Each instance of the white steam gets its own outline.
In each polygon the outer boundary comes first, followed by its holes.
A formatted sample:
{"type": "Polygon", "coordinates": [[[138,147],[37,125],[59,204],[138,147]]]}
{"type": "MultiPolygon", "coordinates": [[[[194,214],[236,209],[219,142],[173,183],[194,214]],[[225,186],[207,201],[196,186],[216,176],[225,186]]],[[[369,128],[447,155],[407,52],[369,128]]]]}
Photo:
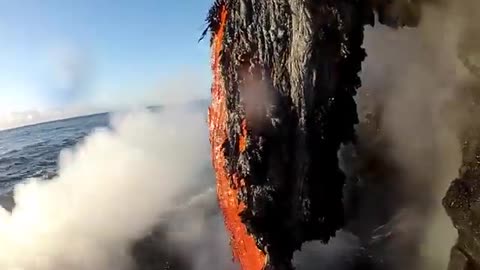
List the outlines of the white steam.
{"type": "MultiPolygon", "coordinates": [[[[458,58],[458,48],[466,28],[479,19],[470,15],[464,7],[469,3],[470,11],[475,6],[480,9],[480,5],[473,0],[467,0],[441,5],[425,5],[421,23],[418,28],[394,30],[379,25],[367,31],[365,45],[368,54],[362,74],[363,87],[360,91],[360,105],[370,112],[378,108],[381,113],[381,125],[390,146],[388,149],[377,149],[384,156],[393,159],[402,174],[396,173],[383,181],[401,181],[401,190],[397,191],[407,195],[407,205],[398,205],[398,207],[409,207],[412,212],[422,213],[401,222],[415,224],[424,232],[422,236],[416,235],[414,240],[419,242],[421,255],[417,264],[418,269],[445,269],[449,259],[449,252],[456,238],[456,233],[449,218],[444,211],[441,202],[451,181],[457,176],[461,161],[461,154],[459,134],[467,123],[451,123],[452,119],[463,113],[458,109],[449,108],[449,104],[462,97],[462,88],[471,78],[463,65],[458,58]]],[[[405,209],[398,209],[399,213],[405,209]]]]}
{"type": "MultiPolygon", "coordinates": [[[[135,269],[130,249],[133,242],[145,236],[158,222],[167,224],[167,237],[177,242],[188,258],[196,263],[210,263],[209,269],[224,269],[230,258],[223,226],[203,227],[206,217],[189,212],[187,217],[162,220],[163,216],[182,206],[187,208],[198,203],[187,198],[212,184],[214,179],[205,179],[205,168],[209,168],[208,135],[204,114],[180,109],[158,113],[140,111],[112,118],[112,129],[98,129],[72,150],[64,150],[60,156],[59,176],[49,181],[33,180],[16,188],[15,193],[16,206],[11,214],[0,207],[0,270],[88,270],[135,269]],[[198,256],[190,247],[202,241],[206,244],[210,243],[211,250],[203,250],[221,257],[220,261],[198,256]],[[184,226],[179,228],[179,219],[184,226]]],[[[204,204],[196,208],[216,212],[215,198],[214,192],[207,192],[200,201],[204,204]]]]}

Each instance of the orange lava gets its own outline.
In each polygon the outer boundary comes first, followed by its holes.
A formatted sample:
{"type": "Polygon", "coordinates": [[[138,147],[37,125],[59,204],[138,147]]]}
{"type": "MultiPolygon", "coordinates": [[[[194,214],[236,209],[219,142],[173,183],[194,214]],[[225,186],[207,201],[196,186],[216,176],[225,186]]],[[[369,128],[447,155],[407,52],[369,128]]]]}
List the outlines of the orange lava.
{"type": "MultiPolygon", "coordinates": [[[[226,161],[223,149],[223,144],[227,138],[227,120],[226,97],[221,71],[220,62],[222,44],[228,13],[224,5],[220,10],[221,25],[218,30],[214,35],[212,47],[212,69],[213,73],[212,100],[208,113],[208,118],[212,156],[212,162],[216,173],[217,185],[217,193],[219,204],[224,216],[226,226],[231,236],[231,245],[234,258],[239,262],[242,270],[263,270],[266,260],[265,254],[258,249],[252,236],[248,234],[247,230],[239,215],[246,206],[237,199],[238,188],[244,184],[244,181],[228,174],[226,170],[226,161]],[[230,179],[233,179],[235,185],[231,185],[230,179]]],[[[239,140],[239,150],[244,152],[246,145],[246,121],[242,122],[242,133],[239,140]]]]}
{"type": "Polygon", "coordinates": [[[247,129],[246,120],[244,119],[241,124],[241,127],[242,133],[239,139],[239,150],[242,154],[246,149],[247,143],[247,137],[246,139],[247,133],[247,129]]]}

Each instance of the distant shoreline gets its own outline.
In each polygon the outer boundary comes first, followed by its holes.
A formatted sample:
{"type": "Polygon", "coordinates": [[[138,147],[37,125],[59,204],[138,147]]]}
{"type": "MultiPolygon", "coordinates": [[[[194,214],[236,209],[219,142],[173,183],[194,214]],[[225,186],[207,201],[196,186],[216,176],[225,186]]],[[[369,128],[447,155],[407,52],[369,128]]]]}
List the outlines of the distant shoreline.
{"type": "MultiPolygon", "coordinates": [[[[78,119],[90,117],[98,115],[103,115],[108,114],[125,111],[131,111],[131,109],[119,108],[117,109],[108,111],[108,110],[93,113],[89,113],[84,115],[80,115],[69,117],[61,118],[53,120],[47,120],[29,124],[22,125],[14,127],[4,128],[6,129],[0,129],[0,133],[3,132],[7,132],[24,128],[37,126],[37,125],[60,122],[67,120],[78,119]]],[[[190,101],[184,104],[179,105],[186,105],[186,106],[190,105],[194,107],[208,107],[209,99],[200,99],[196,100],[190,101]]],[[[155,111],[166,107],[167,106],[174,106],[180,104],[167,104],[165,105],[156,105],[140,106],[142,108],[155,111]]]]}
{"type": "Polygon", "coordinates": [[[94,113],[83,115],[76,116],[58,119],[53,120],[49,120],[35,123],[31,124],[28,124],[10,128],[2,129],[1,128],[0,132],[6,132],[20,129],[25,128],[32,127],[44,124],[61,122],[64,121],[68,120],[77,119],[86,118],[94,116],[107,114],[112,113],[107,111],[107,112],[94,113]]]}

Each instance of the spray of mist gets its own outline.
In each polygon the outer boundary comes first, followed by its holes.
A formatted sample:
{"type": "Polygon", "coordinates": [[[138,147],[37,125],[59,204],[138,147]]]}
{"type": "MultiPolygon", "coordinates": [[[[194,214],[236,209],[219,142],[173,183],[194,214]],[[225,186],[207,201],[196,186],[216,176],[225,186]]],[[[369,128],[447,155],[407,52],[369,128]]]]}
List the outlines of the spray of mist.
{"type": "Polygon", "coordinates": [[[141,111],[114,116],[111,122],[112,129],[98,129],[73,149],[63,151],[60,156],[59,176],[49,181],[33,180],[16,187],[14,194],[16,205],[12,213],[0,208],[0,269],[11,270],[83,270],[142,269],[132,256],[131,248],[134,242],[142,241],[156,226],[163,226],[163,239],[155,239],[160,243],[167,242],[181,252],[192,265],[191,269],[226,269],[231,264],[224,228],[218,217],[209,164],[208,142],[205,115],[196,111],[177,108],[157,113],[141,111]]]}
{"type": "MultiPolygon", "coordinates": [[[[471,16],[472,8],[480,11],[478,1],[467,0],[446,4],[431,4],[438,1],[431,1],[422,7],[422,19],[418,28],[394,30],[377,25],[374,29],[367,29],[365,45],[368,54],[362,73],[363,86],[359,98],[360,113],[376,112],[384,142],[375,149],[376,155],[392,163],[395,169],[382,175],[383,179],[379,179],[384,187],[395,186],[394,195],[384,199],[384,204],[391,208],[392,218],[377,229],[385,235],[394,235],[389,245],[396,246],[393,252],[397,258],[390,258],[392,264],[402,268],[407,262],[416,269],[446,269],[450,250],[456,238],[456,233],[440,202],[451,181],[457,176],[461,161],[461,154],[459,134],[467,123],[463,121],[451,122],[452,119],[468,121],[466,117],[461,117],[462,108],[453,108],[450,104],[461,98],[463,88],[472,77],[459,59],[459,46],[468,27],[478,19],[471,16]],[[412,247],[417,248],[412,255],[412,247]]],[[[379,210],[372,209],[373,215],[379,210]]],[[[363,138],[370,141],[374,138],[363,138]]]]}

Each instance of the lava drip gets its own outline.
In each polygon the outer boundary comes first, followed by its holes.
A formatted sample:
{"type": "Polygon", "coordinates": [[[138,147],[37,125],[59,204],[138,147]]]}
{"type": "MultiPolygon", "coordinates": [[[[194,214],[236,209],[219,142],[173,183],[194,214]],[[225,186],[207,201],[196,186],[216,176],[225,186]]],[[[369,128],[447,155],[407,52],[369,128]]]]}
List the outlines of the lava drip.
{"type": "Polygon", "coordinates": [[[212,162],[216,173],[217,183],[217,192],[219,203],[224,215],[226,226],[231,235],[231,244],[234,257],[240,262],[242,269],[261,269],[265,263],[265,256],[256,246],[254,238],[248,233],[246,228],[243,224],[239,215],[245,208],[245,204],[237,198],[240,186],[238,175],[228,173],[226,165],[227,161],[224,152],[224,144],[227,140],[227,124],[228,114],[226,106],[227,104],[227,98],[224,86],[220,63],[226,24],[228,13],[225,4],[217,3],[211,11],[210,20],[210,27],[213,33],[212,40],[212,69],[214,75],[212,89],[212,103],[210,107],[208,116],[210,135],[210,139],[212,150],[212,162]]]}
{"type": "Polygon", "coordinates": [[[216,173],[218,198],[231,239],[233,254],[244,270],[274,269],[293,269],[292,262],[293,252],[301,248],[302,243],[312,240],[328,241],[344,223],[342,196],[345,177],[339,167],[337,153],[340,145],[354,140],[354,126],[358,121],[354,96],[360,84],[358,73],[366,55],[362,46],[364,25],[373,19],[372,9],[362,1],[344,0],[326,1],[275,0],[267,1],[245,0],[217,0],[211,9],[208,18],[211,35],[213,80],[211,105],[209,109],[209,124],[213,163],[216,173]]]}

